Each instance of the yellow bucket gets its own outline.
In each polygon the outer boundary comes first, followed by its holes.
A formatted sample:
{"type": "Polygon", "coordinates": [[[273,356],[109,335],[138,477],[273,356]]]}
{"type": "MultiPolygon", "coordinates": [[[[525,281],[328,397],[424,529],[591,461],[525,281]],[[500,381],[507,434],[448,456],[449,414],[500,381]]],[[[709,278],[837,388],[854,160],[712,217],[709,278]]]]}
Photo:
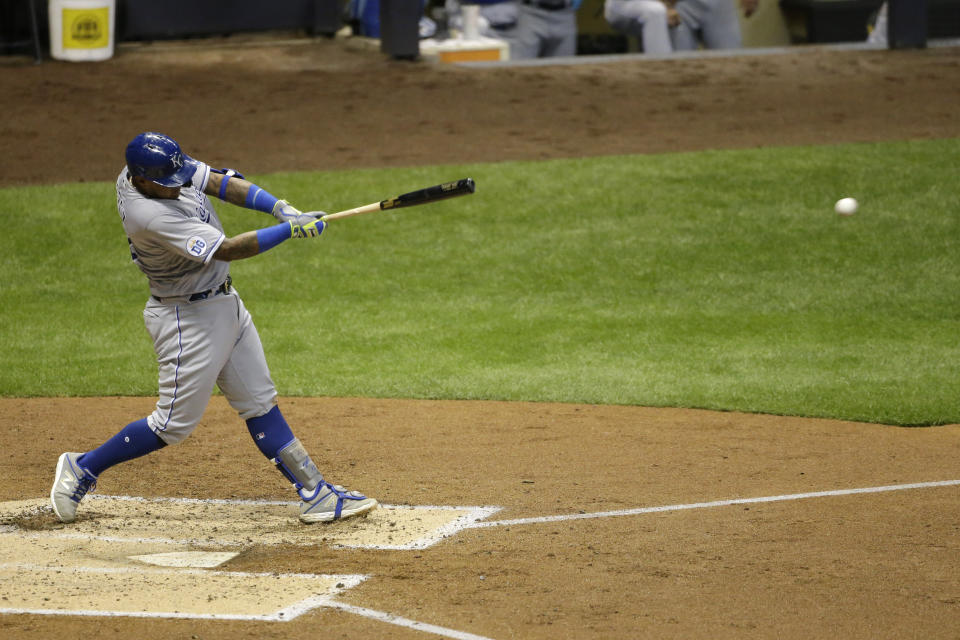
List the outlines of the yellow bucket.
{"type": "Polygon", "coordinates": [[[75,61],[93,61],[109,59],[114,54],[114,32],[116,0],[49,0],[49,20],[51,55],[55,59],[75,61]]]}

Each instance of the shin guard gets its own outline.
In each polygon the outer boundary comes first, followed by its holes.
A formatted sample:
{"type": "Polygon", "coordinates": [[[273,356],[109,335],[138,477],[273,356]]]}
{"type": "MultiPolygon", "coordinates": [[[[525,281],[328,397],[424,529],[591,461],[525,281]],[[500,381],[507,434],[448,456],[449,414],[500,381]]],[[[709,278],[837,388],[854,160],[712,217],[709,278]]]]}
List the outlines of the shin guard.
{"type": "Polygon", "coordinates": [[[303,500],[312,500],[323,485],[323,477],[300,441],[295,438],[277,452],[277,457],[272,459],[277,468],[295,487],[303,500]]]}

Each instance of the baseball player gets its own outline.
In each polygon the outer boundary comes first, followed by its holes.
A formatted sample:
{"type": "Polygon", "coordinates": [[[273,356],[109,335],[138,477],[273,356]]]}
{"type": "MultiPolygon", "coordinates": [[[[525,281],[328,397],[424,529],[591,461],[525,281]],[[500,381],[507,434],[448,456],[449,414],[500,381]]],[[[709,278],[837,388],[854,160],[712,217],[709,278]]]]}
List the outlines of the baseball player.
{"type": "Polygon", "coordinates": [[[668,26],[668,7],[660,0],[604,0],[604,17],[611,27],[627,35],[639,38],[642,43],[643,53],[651,55],[667,55],[673,51],[668,26]]]}
{"type": "Polygon", "coordinates": [[[576,13],[583,0],[520,0],[518,17],[511,45],[511,59],[529,59],[545,57],[567,57],[576,55],[578,34],[576,13]]]}
{"type": "Polygon", "coordinates": [[[743,47],[736,2],[738,2],[746,17],[750,17],[757,9],[759,0],[666,0],[671,9],[667,16],[671,27],[671,38],[674,50],[685,51],[698,49],[701,41],[706,49],[735,49],[743,47]]]}
{"type": "Polygon", "coordinates": [[[299,440],[295,437],[281,413],[258,333],[229,275],[230,261],[254,257],[292,238],[316,238],[324,231],[323,212],[303,213],[231,170],[217,170],[184,154],[176,141],[160,133],[146,132],[135,137],[126,148],[126,164],[116,182],[117,207],[129,244],[132,260],[147,277],[151,294],[143,311],[144,322],[154,344],[159,370],[159,398],[152,414],[131,423],[99,447],[85,453],[64,452],[58,460],[51,497],[54,512],[62,522],[73,522],[81,499],[95,488],[97,478],[108,468],[183,440],[197,427],[216,384],[246,424],[257,447],[293,485],[302,500],[299,519],[306,523],[323,522],[364,514],[377,506],[377,501],[326,481],[299,440]],[[280,224],[227,237],[208,196],[273,215],[280,224]]]}

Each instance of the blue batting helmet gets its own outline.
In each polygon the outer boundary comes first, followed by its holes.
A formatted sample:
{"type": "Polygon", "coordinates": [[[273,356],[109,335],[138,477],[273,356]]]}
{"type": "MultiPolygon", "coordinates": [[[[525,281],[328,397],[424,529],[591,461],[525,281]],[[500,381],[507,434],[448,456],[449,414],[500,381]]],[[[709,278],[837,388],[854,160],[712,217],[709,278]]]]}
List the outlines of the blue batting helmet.
{"type": "Polygon", "coordinates": [[[139,176],[166,187],[179,187],[190,181],[199,165],[197,161],[183,153],[178,143],[168,136],[152,132],[145,132],[135,137],[126,147],[126,158],[127,166],[132,175],[139,176]]]}

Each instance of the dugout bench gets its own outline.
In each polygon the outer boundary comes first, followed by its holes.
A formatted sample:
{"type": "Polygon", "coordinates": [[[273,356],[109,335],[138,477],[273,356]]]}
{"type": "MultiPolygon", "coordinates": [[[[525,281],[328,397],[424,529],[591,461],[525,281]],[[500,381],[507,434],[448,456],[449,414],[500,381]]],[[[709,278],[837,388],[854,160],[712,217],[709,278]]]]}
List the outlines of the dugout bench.
{"type": "MultiPolygon", "coordinates": [[[[868,33],[867,28],[884,0],[779,0],[779,5],[787,22],[793,44],[810,43],[825,43],[858,42],[866,40],[868,33]]],[[[960,0],[925,0],[926,38],[939,39],[960,37],[960,0]]],[[[907,0],[909,8],[920,7],[920,0],[907,0]]]]}

